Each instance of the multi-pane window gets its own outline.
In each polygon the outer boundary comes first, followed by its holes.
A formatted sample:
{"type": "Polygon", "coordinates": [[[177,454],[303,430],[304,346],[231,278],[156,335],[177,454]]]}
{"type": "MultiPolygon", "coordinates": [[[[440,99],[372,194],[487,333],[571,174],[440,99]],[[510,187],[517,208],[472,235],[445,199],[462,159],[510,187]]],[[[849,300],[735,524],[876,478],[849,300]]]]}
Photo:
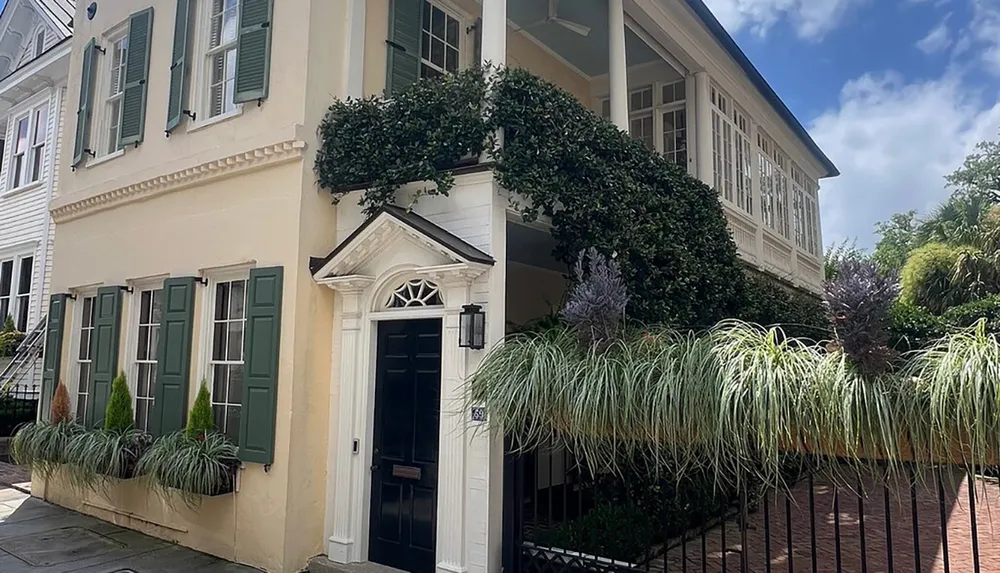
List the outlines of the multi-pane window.
{"type": "Polygon", "coordinates": [[[775,205],[774,168],[770,158],[773,145],[770,140],[758,133],[758,160],[760,188],[761,221],[769,228],[775,229],[775,205]]]}
{"type": "Polygon", "coordinates": [[[12,293],[14,266],[14,260],[5,260],[0,263],[0,321],[5,321],[8,316],[11,316],[12,304],[12,293]]]}
{"type": "Polygon", "coordinates": [[[774,172],[774,179],[775,213],[776,227],[780,234],[786,238],[790,238],[790,224],[788,181],[787,171],[789,166],[789,160],[775,144],[773,154],[775,167],[774,172]]]}
{"type": "Polygon", "coordinates": [[[460,39],[462,27],[459,20],[432,2],[425,1],[423,5],[421,45],[421,59],[420,74],[422,78],[438,77],[445,73],[454,73],[458,71],[460,66],[460,39]]]}
{"type": "Polygon", "coordinates": [[[686,112],[684,108],[663,112],[662,116],[663,124],[663,155],[670,161],[683,166],[687,164],[686,134],[686,112]]]}
{"type": "Polygon", "coordinates": [[[237,46],[239,27],[239,0],[210,0],[210,23],[207,54],[208,82],[209,87],[208,116],[213,117],[233,112],[238,108],[235,102],[235,81],[237,46]]]}
{"type": "Polygon", "coordinates": [[[30,116],[26,116],[17,120],[15,130],[15,138],[11,163],[12,167],[11,174],[11,187],[14,188],[20,187],[28,182],[28,174],[27,155],[29,143],[30,116]]]}
{"type": "Polygon", "coordinates": [[[210,365],[212,382],[212,404],[217,428],[236,443],[239,439],[244,360],[243,349],[243,340],[245,328],[245,320],[246,280],[234,280],[217,283],[215,289],[215,301],[213,319],[213,333],[210,365]]]}
{"type": "MultiPolygon", "coordinates": [[[[658,89],[650,86],[632,92],[629,97],[629,133],[635,139],[641,141],[650,149],[661,153],[669,160],[683,166],[687,165],[687,121],[685,107],[685,85],[683,80],[663,85],[658,89]],[[659,123],[653,118],[658,116],[659,123]]],[[[610,119],[611,107],[609,98],[601,101],[602,118],[610,119]]]]}
{"type": "Polygon", "coordinates": [[[41,178],[45,155],[45,146],[48,129],[48,104],[46,103],[33,109],[16,121],[14,134],[15,142],[11,151],[10,172],[10,188],[16,188],[37,181],[41,178]]]}
{"type": "Polygon", "coordinates": [[[119,134],[122,111],[122,101],[125,79],[125,67],[127,58],[128,42],[127,32],[111,39],[107,52],[110,63],[105,101],[106,125],[105,131],[107,139],[101,150],[104,154],[113,153],[119,149],[119,134]]]}
{"type": "Polygon", "coordinates": [[[753,159],[750,140],[750,122],[747,116],[729,97],[713,86],[711,90],[712,113],[714,185],[722,197],[748,215],[754,215],[753,175],[753,159]]]}
{"type": "Polygon", "coordinates": [[[32,286],[33,257],[29,256],[20,259],[17,286],[15,306],[16,311],[15,322],[15,327],[22,332],[26,332],[28,327],[28,315],[30,307],[31,286],[32,286]]]}
{"type": "Polygon", "coordinates": [[[92,296],[83,298],[79,338],[79,348],[77,358],[78,374],[76,419],[80,421],[85,419],[89,396],[92,358],[91,353],[91,338],[94,328],[94,309],[97,297],[92,296]]]}
{"type": "Polygon", "coordinates": [[[153,290],[144,290],[139,293],[139,308],[135,362],[136,366],[136,393],[135,424],[138,429],[148,431],[153,407],[156,386],[157,352],[160,324],[162,317],[162,306],[163,292],[161,288],[153,290]]]}
{"type": "Polygon", "coordinates": [[[34,110],[32,126],[31,166],[30,182],[38,181],[41,177],[45,153],[45,145],[47,134],[48,121],[47,114],[48,110],[47,106],[43,106],[34,110]]]}
{"type": "Polygon", "coordinates": [[[806,250],[814,256],[820,256],[821,245],[820,244],[820,228],[818,202],[818,188],[815,182],[809,181],[807,184],[807,192],[805,198],[805,206],[806,240],[807,238],[806,250]]]}
{"type": "Polygon", "coordinates": [[[28,315],[30,308],[33,266],[34,260],[32,256],[25,256],[18,259],[9,259],[0,261],[0,321],[5,321],[9,315],[14,322],[15,327],[22,332],[26,332],[28,325],[28,315]]]}

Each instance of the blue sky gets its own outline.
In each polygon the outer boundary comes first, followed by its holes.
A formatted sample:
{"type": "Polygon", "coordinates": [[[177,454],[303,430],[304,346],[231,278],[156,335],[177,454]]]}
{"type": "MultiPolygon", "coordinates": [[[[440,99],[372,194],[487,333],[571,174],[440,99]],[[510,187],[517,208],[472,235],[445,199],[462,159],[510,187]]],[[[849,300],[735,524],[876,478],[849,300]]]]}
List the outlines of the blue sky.
{"type": "Polygon", "coordinates": [[[997,138],[1000,127],[1000,0],[705,0],[758,68],[843,173],[840,178],[822,181],[821,198],[825,244],[857,237],[859,247],[871,247],[875,240],[873,224],[888,218],[892,213],[914,209],[923,214],[949,194],[942,177],[957,168],[978,140],[997,138]]]}

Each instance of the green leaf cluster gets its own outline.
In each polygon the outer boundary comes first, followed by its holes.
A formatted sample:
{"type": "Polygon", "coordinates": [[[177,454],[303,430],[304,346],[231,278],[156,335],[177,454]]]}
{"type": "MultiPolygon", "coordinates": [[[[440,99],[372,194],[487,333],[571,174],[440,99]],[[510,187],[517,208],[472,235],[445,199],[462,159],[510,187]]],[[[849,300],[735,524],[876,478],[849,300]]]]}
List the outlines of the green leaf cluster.
{"type": "Polygon", "coordinates": [[[315,166],[320,185],[332,192],[336,200],[353,189],[365,189],[360,203],[369,213],[395,200],[395,192],[404,182],[433,181],[432,193],[447,193],[453,181],[449,170],[486,151],[495,161],[494,170],[500,185],[524,200],[513,205],[527,222],[543,214],[551,217],[556,245],[554,257],[570,267],[581,251],[592,248],[618,261],[630,295],[626,315],[644,321],[686,325],[709,324],[737,312],[743,301],[743,280],[735,249],[716,192],[590,111],[573,96],[522,69],[502,69],[488,75],[479,69],[415,83],[387,99],[375,98],[334,102],[319,130],[321,144],[315,166]],[[502,148],[491,135],[500,129],[504,136],[502,148]]]}
{"type": "Polygon", "coordinates": [[[237,466],[237,446],[228,441],[224,435],[210,431],[192,439],[184,432],[176,432],[158,439],[140,461],[139,470],[143,475],[149,475],[151,485],[166,498],[178,495],[188,506],[196,506],[204,495],[216,495],[233,491],[237,466]]]}
{"type": "Polygon", "coordinates": [[[203,380],[200,387],[194,404],[189,414],[185,434],[192,439],[199,439],[212,432],[216,429],[212,407],[210,394],[205,381],[203,380]]]}
{"type": "Polygon", "coordinates": [[[109,432],[124,432],[134,427],[134,418],[131,394],[129,390],[124,372],[122,372],[113,379],[111,393],[106,407],[103,428],[109,432]]]}

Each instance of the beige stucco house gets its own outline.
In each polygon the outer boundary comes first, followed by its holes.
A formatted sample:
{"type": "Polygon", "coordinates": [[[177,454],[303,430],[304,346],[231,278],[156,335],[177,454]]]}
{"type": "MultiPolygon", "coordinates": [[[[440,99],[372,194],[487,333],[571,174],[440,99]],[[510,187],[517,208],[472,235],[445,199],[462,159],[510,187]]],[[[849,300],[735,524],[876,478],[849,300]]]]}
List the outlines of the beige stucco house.
{"type": "Polygon", "coordinates": [[[211,391],[217,426],[240,445],[242,464],[235,494],[204,499],[198,508],[163,501],[134,479],[102,493],[80,494],[60,478],[36,481],[33,493],[56,503],[266,571],[295,573],[318,553],[340,563],[373,561],[421,572],[454,573],[500,571],[503,441],[493,433],[469,431],[482,423],[482,412],[465,412],[459,403],[460,385],[486,352],[459,345],[459,313],[470,303],[485,310],[487,348],[503,336],[507,322],[524,322],[559,302],[565,286],[545,223],[522,225],[489,169],[467,169],[448,197],[423,198],[412,212],[388,209],[366,219],[351,194],[335,206],[313,176],[318,124],[332,99],[382,93],[386,86],[469,67],[477,60],[526,68],[558,85],[718,190],[743,259],[808,291],[820,289],[821,241],[817,203],[818,181],[837,171],[699,0],[265,0],[102,0],[77,6],[66,102],[78,112],[68,113],[63,134],[74,150],[64,154],[51,210],[56,225],[46,362],[46,383],[66,382],[81,421],[98,422],[115,372],[126,371],[136,400],[136,425],[158,435],[180,428],[202,380],[211,391]]]}

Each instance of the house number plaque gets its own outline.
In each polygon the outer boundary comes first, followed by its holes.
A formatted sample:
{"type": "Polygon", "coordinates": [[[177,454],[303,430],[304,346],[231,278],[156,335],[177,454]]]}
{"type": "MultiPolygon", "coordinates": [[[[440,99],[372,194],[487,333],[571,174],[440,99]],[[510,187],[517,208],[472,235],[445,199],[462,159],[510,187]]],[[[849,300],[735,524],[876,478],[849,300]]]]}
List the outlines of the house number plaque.
{"type": "Polygon", "coordinates": [[[421,480],[422,470],[418,467],[408,466],[393,464],[392,475],[399,478],[417,480],[421,480]]]}

